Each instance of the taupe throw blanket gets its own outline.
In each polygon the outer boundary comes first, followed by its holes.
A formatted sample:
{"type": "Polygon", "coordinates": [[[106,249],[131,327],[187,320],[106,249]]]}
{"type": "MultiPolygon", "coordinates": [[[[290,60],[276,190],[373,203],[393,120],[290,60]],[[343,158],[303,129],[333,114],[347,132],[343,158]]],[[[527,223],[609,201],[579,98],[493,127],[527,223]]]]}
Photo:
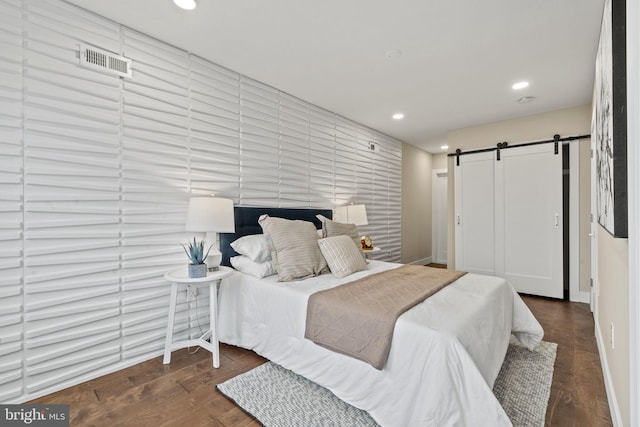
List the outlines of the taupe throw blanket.
{"type": "Polygon", "coordinates": [[[312,294],[308,301],[305,337],[326,348],[365,361],[377,369],[382,369],[387,361],[396,320],[401,314],[464,275],[464,272],[412,265],[406,265],[371,275],[337,287],[312,294]]]}

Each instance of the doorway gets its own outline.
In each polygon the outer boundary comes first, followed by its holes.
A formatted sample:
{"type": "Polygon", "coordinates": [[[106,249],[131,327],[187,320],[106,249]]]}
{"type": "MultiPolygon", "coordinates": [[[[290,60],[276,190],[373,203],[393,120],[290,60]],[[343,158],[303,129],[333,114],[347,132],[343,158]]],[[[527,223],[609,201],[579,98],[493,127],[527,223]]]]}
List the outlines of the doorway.
{"type": "Polygon", "coordinates": [[[447,236],[448,220],[448,173],[447,169],[439,169],[433,170],[432,181],[432,262],[439,264],[447,264],[447,246],[448,240],[447,236]]]}

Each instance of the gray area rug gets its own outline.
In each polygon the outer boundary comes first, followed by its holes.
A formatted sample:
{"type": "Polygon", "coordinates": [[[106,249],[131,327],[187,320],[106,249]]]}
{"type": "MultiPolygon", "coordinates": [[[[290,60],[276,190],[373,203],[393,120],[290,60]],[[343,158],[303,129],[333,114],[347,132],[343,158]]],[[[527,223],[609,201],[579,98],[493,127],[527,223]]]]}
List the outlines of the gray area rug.
{"type": "MultiPolygon", "coordinates": [[[[329,426],[362,427],[379,426],[367,413],[352,406],[338,398],[326,389],[271,362],[267,362],[259,367],[231,379],[217,386],[218,390],[267,427],[312,427],[329,426]]],[[[512,337],[504,363],[494,385],[494,393],[515,427],[544,427],[557,347],[556,343],[543,342],[532,352],[523,347],[512,337]]]]}

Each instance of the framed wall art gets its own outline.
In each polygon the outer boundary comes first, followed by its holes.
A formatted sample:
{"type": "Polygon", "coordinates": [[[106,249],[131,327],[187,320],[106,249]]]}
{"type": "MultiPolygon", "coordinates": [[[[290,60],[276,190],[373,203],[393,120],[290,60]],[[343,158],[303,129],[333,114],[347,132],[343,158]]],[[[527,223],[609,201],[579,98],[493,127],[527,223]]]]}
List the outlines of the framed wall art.
{"type": "Polygon", "coordinates": [[[627,179],[626,59],[626,23],[625,0],[606,0],[604,10],[596,61],[591,138],[595,138],[596,174],[597,217],[599,224],[615,237],[627,238],[628,232],[627,179]]]}

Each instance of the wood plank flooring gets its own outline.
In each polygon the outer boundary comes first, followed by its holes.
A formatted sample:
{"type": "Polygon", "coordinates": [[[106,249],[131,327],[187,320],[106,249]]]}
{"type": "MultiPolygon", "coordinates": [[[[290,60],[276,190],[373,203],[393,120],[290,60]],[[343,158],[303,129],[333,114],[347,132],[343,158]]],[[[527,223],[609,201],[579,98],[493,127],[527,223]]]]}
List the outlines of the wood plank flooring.
{"type": "MultiPolygon", "coordinates": [[[[186,349],[173,352],[170,365],[163,365],[160,357],[37,399],[29,403],[70,404],[71,426],[190,426],[259,426],[257,422],[215,390],[215,385],[264,363],[265,359],[250,351],[221,344],[221,368],[212,369],[211,354],[203,349],[191,355],[186,349]]],[[[558,351],[547,415],[546,425],[562,427],[612,426],[594,334],[594,324],[588,305],[528,296],[523,296],[525,301],[545,329],[545,340],[558,343],[558,351]]]]}
{"type": "Polygon", "coordinates": [[[550,299],[523,295],[523,299],[541,324],[545,332],[544,340],[557,343],[558,347],[553,379],[545,425],[562,427],[577,426],[613,426],[606,394],[600,360],[595,337],[593,317],[588,304],[564,302],[550,299]]]}

